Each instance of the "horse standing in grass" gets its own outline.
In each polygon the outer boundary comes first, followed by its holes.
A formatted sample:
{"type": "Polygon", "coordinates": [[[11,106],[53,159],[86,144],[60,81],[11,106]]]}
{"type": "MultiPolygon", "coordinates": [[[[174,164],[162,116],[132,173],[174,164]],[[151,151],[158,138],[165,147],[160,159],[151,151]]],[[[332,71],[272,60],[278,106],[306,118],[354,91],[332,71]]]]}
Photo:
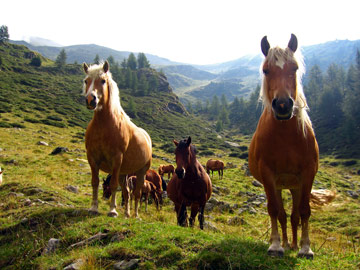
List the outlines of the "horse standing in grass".
{"type": "Polygon", "coordinates": [[[106,60],[105,64],[88,66],[85,62],[83,66],[86,76],[84,83],[84,93],[86,100],[87,107],[95,112],[87,128],[85,136],[85,141],[88,161],[91,168],[92,176],[92,184],[93,192],[91,212],[98,212],[98,201],[99,169],[112,175],[110,182],[111,196],[110,210],[108,215],[114,217],[118,215],[116,208],[116,191],[119,184],[120,183],[125,201],[125,216],[130,217],[129,200],[129,192],[125,182],[126,175],[135,172],[137,179],[137,187],[135,191],[135,217],[138,217],[138,205],[140,197],[140,190],[145,178],[145,173],[149,169],[152,158],[152,145],[151,140],[146,131],[133,124],[120,105],[119,90],[109,71],[109,64],[106,60]]]}
{"type": "Polygon", "coordinates": [[[178,224],[182,226],[187,226],[187,216],[186,207],[191,205],[191,215],[189,220],[190,226],[193,226],[197,213],[200,212],[198,217],[201,229],[203,229],[204,223],[204,211],[205,205],[212,193],[212,184],[210,178],[203,167],[196,158],[196,152],[195,148],[191,143],[191,137],[187,138],[189,139],[178,142],[174,140],[176,147],[175,153],[176,157],[176,163],[177,167],[174,174],[167,187],[168,197],[174,202],[177,215],[178,224]]]}
{"type": "Polygon", "coordinates": [[[313,253],[310,247],[309,230],[308,223],[311,212],[309,202],[313,181],[318,169],[319,150],[310,119],[307,113],[308,108],[300,81],[304,71],[302,61],[298,61],[294,54],[298,45],[296,36],[292,34],[287,49],[276,47],[271,49],[266,36],[261,40],[261,48],[265,58],[262,66],[263,78],[260,96],[263,102],[264,108],[249,148],[249,167],[253,176],[263,184],[268,200],[268,210],[271,220],[271,234],[270,238],[271,244],[267,253],[272,256],[282,256],[285,248],[298,249],[297,242],[297,229],[301,218],[302,233],[300,242],[301,248],[298,254],[299,257],[313,258],[313,253]],[[290,189],[293,201],[292,205],[291,224],[293,237],[291,246],[288,242],[286,217],[281,194],[282,189],[290,189]],[[277,221],[279,220],[282,231],[283,241],[281,247],[277,221]]]}
{"type": "Polygon", "coordinates": [[[171,164],[167,165],[160,165],[158,169],[158,172],[160,176],[163,176],[166,172],[168,175],[168,179],[170,179],[170,175],[171,177],[174,173],[175,169],[173,165],[171,164]]]}
{"type": "Polygon", "coordinates": [[[212,176],[213,176],[214,171],[218,171],[219,177],[219,179],[221,179],[223,178],[224,162],[220,160],[215,160],[211,159],[207,161],[206,166],[206,170],[209,175],[211,170],[212,176]]]}

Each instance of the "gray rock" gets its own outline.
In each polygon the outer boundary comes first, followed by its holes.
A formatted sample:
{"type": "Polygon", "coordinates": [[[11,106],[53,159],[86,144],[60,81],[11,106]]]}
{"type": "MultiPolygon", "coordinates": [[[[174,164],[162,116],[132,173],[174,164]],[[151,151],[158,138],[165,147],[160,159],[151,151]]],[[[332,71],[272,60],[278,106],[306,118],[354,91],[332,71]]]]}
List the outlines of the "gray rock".
{"type": "Polygon", "coordinates": [[[346,192],[351,198],[355,199],[359,198],[359,195],[356,191],[348,190],[346,192]]]}
{"type": "Polygon", "coordinates": [[[65,147],[58,147],[54,149],[51,153],[51,155],[55,155],[67,152],[69,152],[69,149],[65,147]]]}
{"type": "Polygon", "coordinates": [[[263,186],[259,181],[255,180],[253,180],[252,183],[253,186],[258,187],[262,187],[263,186]]]}
{"type": "Polygon", "coordinates": [[[79,191],[78,187],[70,185],[66,185],[68,186],[65,186],[65,189],[73,193],[79,193],[79,191]]]}
{"type": "Polygon", "coordinates": [[[60,240],[55,238],[51,238],[48,242],[48,244],[45,248],[43,252],[43,254],[47,254],[55,252],[56,249],[58,248],[60,244],[60,240]]]}
{"type": "Polygon", "coordinates": [[[81,268],[84,263],[85,262],[81,259],[76,260],[74,263],[73,263],[65,267],[63,270],[77,270],[81,269],[81,268]]]}
{"type": "Polygon", "coordinates": [[[208,221],[204,221],[204,229],[208,229],[208,230],[216,232],[220,232],[220,230],[214,225],[210,222],[208,221]]]}
{"type": "Polygon", "coordinates": [[[48,146],[50,145],[46,142],[44,141],[40,141],[36,144],[39,145],[44,146],[48,146]]]}
{"type": "Polygon", "coordinates": [[[137,268],[140,261],[140,259],[131,259],[130,261],[124,260],[114,264],[113,268],[117,270],[132,270],[137,268]]]}

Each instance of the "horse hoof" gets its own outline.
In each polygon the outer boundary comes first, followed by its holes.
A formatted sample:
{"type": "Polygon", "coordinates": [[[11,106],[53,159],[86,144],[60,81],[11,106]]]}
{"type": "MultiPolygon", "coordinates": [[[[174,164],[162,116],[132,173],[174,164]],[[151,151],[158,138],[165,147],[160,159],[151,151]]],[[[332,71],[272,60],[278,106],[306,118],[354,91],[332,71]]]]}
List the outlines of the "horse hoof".
{"type": "Polygon", "coordinates": [[[313,259],[314,255],[313,253],[301,253],[299,252],[297,256],[299,258],[305,258],[311,260],[313,259]]]}
{"type": "Polygon", "coordinates": [[[107,214],[109,217],[117,217],[118,215],[119,214],[115,211],[112,211],[107,214]]]}
{"type": "Polygon", "coordinates": [[[284,251],[282,250],[268,250],[267,253],[269,256],[274,257],[283,257],[284,253],[284,251]]]}

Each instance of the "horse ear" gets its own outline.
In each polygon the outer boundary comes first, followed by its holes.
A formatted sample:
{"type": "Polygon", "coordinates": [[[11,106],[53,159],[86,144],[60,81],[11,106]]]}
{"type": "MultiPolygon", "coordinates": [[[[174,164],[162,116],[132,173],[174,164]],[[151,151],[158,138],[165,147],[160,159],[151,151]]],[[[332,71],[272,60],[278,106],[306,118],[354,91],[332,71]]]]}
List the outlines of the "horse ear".
{"type": "Polygon", "coordinates": [[[266,55],[267,57],[270,47],[270,45],[267,39],[267,36],[264,36],[261,41],[261,49],[265,57],[266,55]]]}
{"type": "Polygon", "coordinates": [[[107,60],[106,60],[103,66],[103,69],[106,74],[109,69],[109,64],[107,60]]]}
{"type": "Polygon", "coordinates": [[[83,66],[83,68],[86,74],[88,73],[88,66],[84,61],[83,66]]]}
{"type": "Polygon", "coordinates": [[[191,137],[189,136],[186,143],[188,147],[191,143],[191,137]]]}
{"type": "Polygon", "coordinates": [[[176,145],[174,146],[178,146],[179,143],[175,140],[173,140],[173,143],[176,145]]]}
{"type": "Polygon", "coordinates": [[[291,38],[288,44],[288,48],[292,51],[295,52],[297,50],[298,44],[297,37],[293,34],[291,34],[291,38]]]}

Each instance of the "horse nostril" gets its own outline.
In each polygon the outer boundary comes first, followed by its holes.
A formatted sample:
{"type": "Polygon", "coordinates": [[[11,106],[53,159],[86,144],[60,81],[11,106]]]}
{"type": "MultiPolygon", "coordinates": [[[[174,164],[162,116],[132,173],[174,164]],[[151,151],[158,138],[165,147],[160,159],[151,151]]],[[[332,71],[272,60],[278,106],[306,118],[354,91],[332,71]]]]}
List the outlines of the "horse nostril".
{"type": "Polygon", "coordinates": [[[272,106],[274,110],[275,108],[276,110],[277,104],[278,99],[276,98],[274,98],[272,102],[272,106]]]}

